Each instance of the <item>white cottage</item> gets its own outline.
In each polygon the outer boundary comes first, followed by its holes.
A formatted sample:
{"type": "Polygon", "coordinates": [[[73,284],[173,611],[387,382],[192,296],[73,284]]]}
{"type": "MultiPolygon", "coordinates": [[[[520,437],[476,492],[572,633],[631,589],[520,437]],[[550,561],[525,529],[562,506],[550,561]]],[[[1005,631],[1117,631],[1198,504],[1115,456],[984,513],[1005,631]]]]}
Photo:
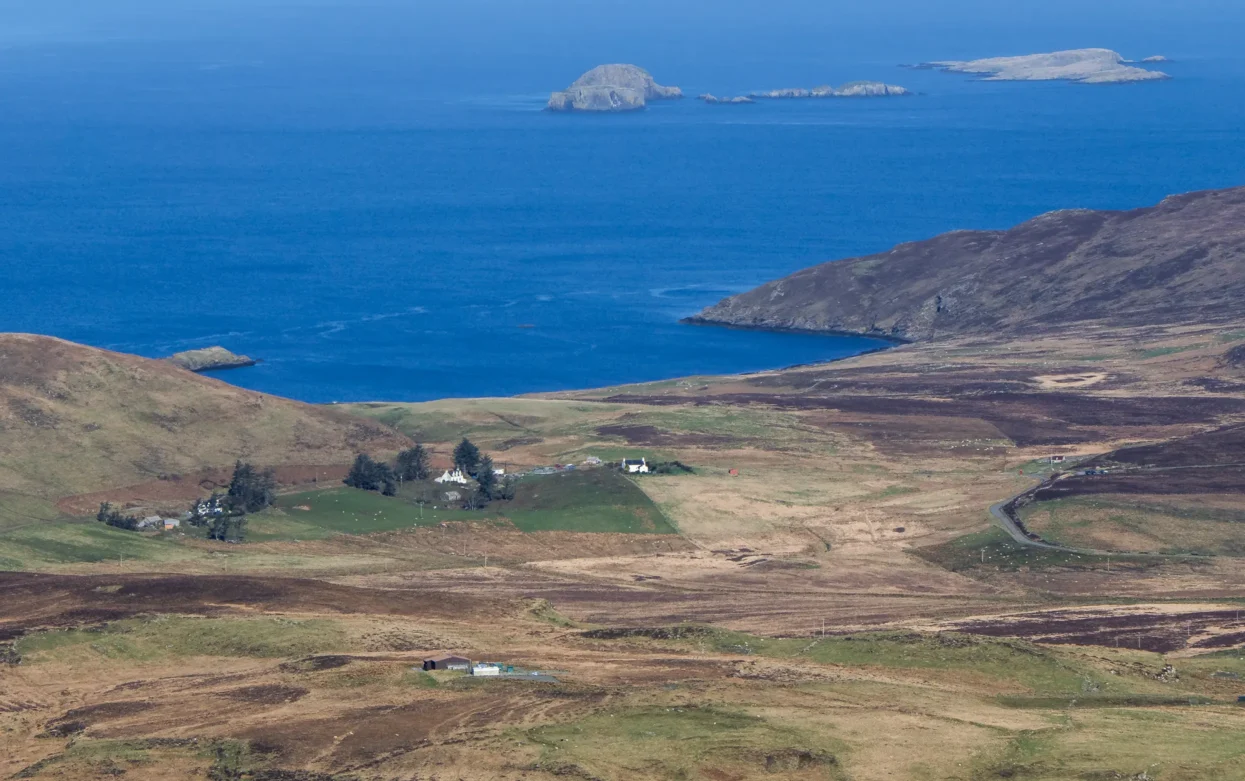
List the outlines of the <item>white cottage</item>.
{"type": "Polygon", "coordinates": [[[623,464],[624,470],[629,473],[648,473],[650,471],[645,458],[639,459],[624,459],[623,464]]]}
{"type": "Polygon", "coordinates": [[[460,469],[456,469],[452,471],[446,470],[443,475],[435,479],[435,482],[439,484],[454,483],[461,485],[467,485],[468,479],[460,469]]]}

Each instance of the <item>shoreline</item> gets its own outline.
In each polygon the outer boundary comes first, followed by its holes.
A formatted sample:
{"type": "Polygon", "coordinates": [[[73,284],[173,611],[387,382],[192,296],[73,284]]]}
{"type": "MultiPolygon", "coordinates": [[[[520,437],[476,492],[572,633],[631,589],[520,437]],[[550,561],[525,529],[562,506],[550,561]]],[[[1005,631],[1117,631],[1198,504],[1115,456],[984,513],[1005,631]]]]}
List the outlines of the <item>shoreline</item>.
{"type": "Polygon", "coordinates": [[[863,355],[914,343],[914,341],[882,334],[871,334],[830,329],[818,329],[778,326],[738,324],[704,318],[695,315],[678,320],[680,324],[702,327],[715,327],[746,331],[826,336],[831,337],[852,337],[887,342],[888,346],[869,351],[863,355]]]}
{"type": "Polygon", "coordinates": [[[635,385],[684,380],[694,377],[751,377],[809,367],[832,364],[864,356],[888,351],[912,343],[906,340],[848,332],[756,326],[742,326],[698,319],[694,316],[677,320],[680,324],[702,327],[715,327],[746,331],[780,333],[809,336],[848,337],[874,340],[883,344],[848,355],[769,368],[719,374],[694,374],[667,376],[652,379],[631,381],[611,385],[567,388],[525,392],[516,394],[496,396],[447,396],[419,401],[412,401],[375,399],[359,401],[302,402],[319,406],[417,404],[429,404],[447,401],[460,401],[494,399],[528,399],[558,401],[553,395],[591,392],[635,385]]]}

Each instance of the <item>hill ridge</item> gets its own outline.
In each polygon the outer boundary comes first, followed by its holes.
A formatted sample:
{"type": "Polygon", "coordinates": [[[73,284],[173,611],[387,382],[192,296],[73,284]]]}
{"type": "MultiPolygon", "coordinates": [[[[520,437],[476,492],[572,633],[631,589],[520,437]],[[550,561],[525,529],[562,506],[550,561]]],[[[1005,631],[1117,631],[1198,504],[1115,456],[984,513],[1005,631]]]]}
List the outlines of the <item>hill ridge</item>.
{"type": "Polygon", "coordinates": [[[240,388],[160,361],[85,346],[54,337],[0,332],[0,490],[56,498],[228,466],[241,457],[267,466],[348,463],[356,452],[384,453],[404,447],[410,440],[383,425],[332,410],[240,388]]]}
{"type": "Polygon", "coordinates": [[[1122,326],[1166,325],[1228,321],[1240,317],[1238,303],[1245,294],[1245,187],[1172,195],[1154,206],[1130,210],[1063,209],[1039,215],[1008,230],[955,230],[925,240],[905,243],[878,254],[821,264],[726,299],[685,322],[755,328],[859,334],[903,341],[923,341],[967,335],[1013,335],[1093,322],[1122,326]]]}

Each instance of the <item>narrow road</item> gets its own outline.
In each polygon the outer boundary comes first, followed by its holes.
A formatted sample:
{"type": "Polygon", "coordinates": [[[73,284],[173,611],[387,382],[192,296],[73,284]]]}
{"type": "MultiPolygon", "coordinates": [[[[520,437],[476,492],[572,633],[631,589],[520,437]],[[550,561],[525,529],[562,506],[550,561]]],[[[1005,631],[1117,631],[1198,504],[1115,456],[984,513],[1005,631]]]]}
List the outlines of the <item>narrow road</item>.
{"type": "MultiPolygon", "coordinates": [[[[1120,552],[1104,551],[1071,547],[1030,538],[1007,512],[1005,508],[1013,502],[1023,497],[1035,489],[1031,488],[1011,498],[998,503],[990,507],[990,513],[999,523],[1002,528],[1012,539],[1021,544],[1029,547],[1085,555],[1101,556],[1118,555],[1120,552]]],[[[1155,554],[1128,554],[1132,555],[1157,555],[1155,554]]]]}
{"type": "MultiPolygon", "coordinates": [[[[1044,481],[1037,485],[990,507],[990,513],[1008,535],[1017,542],[1028,547],[1085,555],[1100,556],[1121,555],[1179,559],[1190,558],[1205,558],[1186,554],[1168,554],[1149,552],[1111,551],[1072,547],[1030,538],[1006,509],[1011,504],[1034,492],[1048,482],[1044,481]]],[[[1169,467],[1137,467],[1113,471],[1113,474],[1134,474],[1138,472],[1153,472],[1192,469],[1235,468],[1245,466],[1245,464],[1212,464],[1210,465],[1192,465],[1169,467]]]]}

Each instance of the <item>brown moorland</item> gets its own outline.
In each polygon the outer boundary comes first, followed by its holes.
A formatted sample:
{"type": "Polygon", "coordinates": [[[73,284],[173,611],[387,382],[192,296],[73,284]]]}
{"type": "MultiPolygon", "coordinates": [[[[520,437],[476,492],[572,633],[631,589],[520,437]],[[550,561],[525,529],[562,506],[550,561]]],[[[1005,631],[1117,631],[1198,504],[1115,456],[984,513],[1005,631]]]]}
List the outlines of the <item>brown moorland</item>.
{"type": "Polygon", "coordinates": [[[252,392],[158,361],[91,348],[49,337],[20,334],[0,334],[0,490],[55,498],[223,469],[240,457],[266,465],[347,465],[357,451],[391,452],[409,444],[404,437],[383,426],[323,408],[252,392]]]}

